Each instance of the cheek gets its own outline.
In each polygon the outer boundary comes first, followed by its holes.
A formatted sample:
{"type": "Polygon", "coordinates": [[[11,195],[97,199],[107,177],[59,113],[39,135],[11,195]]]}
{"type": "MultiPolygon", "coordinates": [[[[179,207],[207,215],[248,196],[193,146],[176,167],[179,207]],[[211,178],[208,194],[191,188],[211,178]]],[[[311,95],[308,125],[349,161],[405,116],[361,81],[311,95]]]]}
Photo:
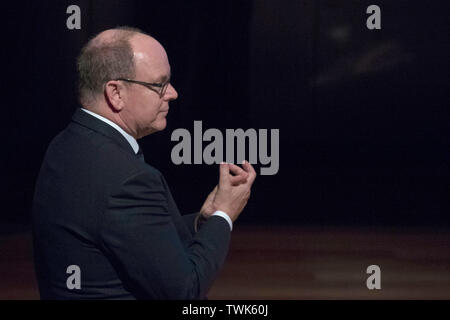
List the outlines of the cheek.
{"type": "Polygon", "coordinates": [[[154,121],[158,120],[161,118],[161,114],[163,113],[160,112],[161,108],[161,103],[158,101],[150,101],[148,104],[144,105],[145,111],[144,110],[147,120],[154,121]]]}
{"type": "Polygon", "coordinates": [[[156,115],[158,111],[158,104],[153,97],[148,95],[149,94],[143,94],[137,102],[139,106],[139,111],[141,115],[146,115],[147,117],[152,115],[156,115]]]}

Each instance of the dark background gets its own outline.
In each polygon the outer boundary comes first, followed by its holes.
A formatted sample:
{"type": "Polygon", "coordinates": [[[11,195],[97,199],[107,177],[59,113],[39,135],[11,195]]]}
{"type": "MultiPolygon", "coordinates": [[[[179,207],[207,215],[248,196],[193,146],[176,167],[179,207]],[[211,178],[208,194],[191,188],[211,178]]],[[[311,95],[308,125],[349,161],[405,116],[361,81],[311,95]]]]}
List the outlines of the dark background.
{"type": "Polygon", "coordinates": [[[2,4],[3,41],[2,102],[4,152],[1,223],[28,223],[35,181],[47,146],[53,137],[67,125],[77,105],[75,60],[82,45],[93,35],[105,29],[121,25],[138,27],[150,33],[166,47],[172,67],[173,83],[179,94],[179,99],[171,104],[166,130],[140,140],[147,161],[163,172],[181,211],[186,213],[198,210],[209,192],[218,181],[218,166],[198,165],[174,165],[169,156],[174,143],[169,139],[175,128],[186,128],[193,134],[193,120],[203,120],[203,128],[253,128],[280,129],[280,167],[277,175],[257,177],[247,208],[239,218],[241,224],[353,225],[374,226],[448,226],[448,74],[448,14],[444,1],[258,1],[147,1],[80,1],[7,1],[2,4]],[[68,30],[66,8],[72,4],[79,5],[82,13],[81,30],[68,30]],[[366,9],[371,3],[381,6],[381,30],[368,30],[366,9]]]}

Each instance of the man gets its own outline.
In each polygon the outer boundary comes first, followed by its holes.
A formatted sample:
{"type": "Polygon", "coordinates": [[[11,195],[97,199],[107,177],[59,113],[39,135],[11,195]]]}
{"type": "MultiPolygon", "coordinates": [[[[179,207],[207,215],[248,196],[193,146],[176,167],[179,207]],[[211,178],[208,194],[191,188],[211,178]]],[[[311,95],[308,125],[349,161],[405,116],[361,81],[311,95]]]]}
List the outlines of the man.
{"type": "Polygon", "coordinates": [[[181,216],[161,172],[145,163],[136,139],[164,129],[170,101],[177,98],[177,92],[170,82],[170,67],[165,50],[158,41],[139,30],[125,27],[107,30],[96,36],[85,45],[78,59],[80,102],[82,107],[75,112],[71,122],[51,143],[46,153],[36,186],[33,204],[33,234],[35,265],[41,299],[203,299],[224,262],[227,253],[232,225],[246,205],[256,173],[248,162],[243,162],[243,169],[233,164],[221,163],[219,183],[207,198],[199,213],[181,216]]]}

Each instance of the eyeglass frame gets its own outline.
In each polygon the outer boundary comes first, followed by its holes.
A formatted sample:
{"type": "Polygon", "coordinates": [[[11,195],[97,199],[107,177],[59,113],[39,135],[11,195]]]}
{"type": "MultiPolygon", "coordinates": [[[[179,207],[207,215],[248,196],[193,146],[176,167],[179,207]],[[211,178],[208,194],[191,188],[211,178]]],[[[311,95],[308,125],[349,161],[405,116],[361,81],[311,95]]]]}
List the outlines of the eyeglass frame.
{"type": "Polygon", "coordinates": [[[134,80],[126,78],[116,78],[118,79],[114,79],[114,81],[123,81],[142,85],[155,92],[159,94],[160,98],[162,98],[165,94],[167,90],[167,88],[170,83],[170,79],[160,83],[152,83],[134,80]],[[154,88],[153,87],[161,88],[160,89],[160,91],[154,88]]]}

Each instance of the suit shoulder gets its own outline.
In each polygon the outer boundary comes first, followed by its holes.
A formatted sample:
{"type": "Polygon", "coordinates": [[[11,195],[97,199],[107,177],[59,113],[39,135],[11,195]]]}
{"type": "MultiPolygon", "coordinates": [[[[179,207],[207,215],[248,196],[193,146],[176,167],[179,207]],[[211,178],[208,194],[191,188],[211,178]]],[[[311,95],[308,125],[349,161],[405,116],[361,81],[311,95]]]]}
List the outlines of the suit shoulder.
{"type": "Polygon", "coordinates": [[[137,156],[125,150],[113,142],[108,141],[102,144],[98,149],[97,161],[99,166],[106,167],[111,171],[126,176],[126,177],[140,175],[148,175],[158,177],[162,176],[161,172],[152,166],[145,163],[138,159],[137,156]]]}

